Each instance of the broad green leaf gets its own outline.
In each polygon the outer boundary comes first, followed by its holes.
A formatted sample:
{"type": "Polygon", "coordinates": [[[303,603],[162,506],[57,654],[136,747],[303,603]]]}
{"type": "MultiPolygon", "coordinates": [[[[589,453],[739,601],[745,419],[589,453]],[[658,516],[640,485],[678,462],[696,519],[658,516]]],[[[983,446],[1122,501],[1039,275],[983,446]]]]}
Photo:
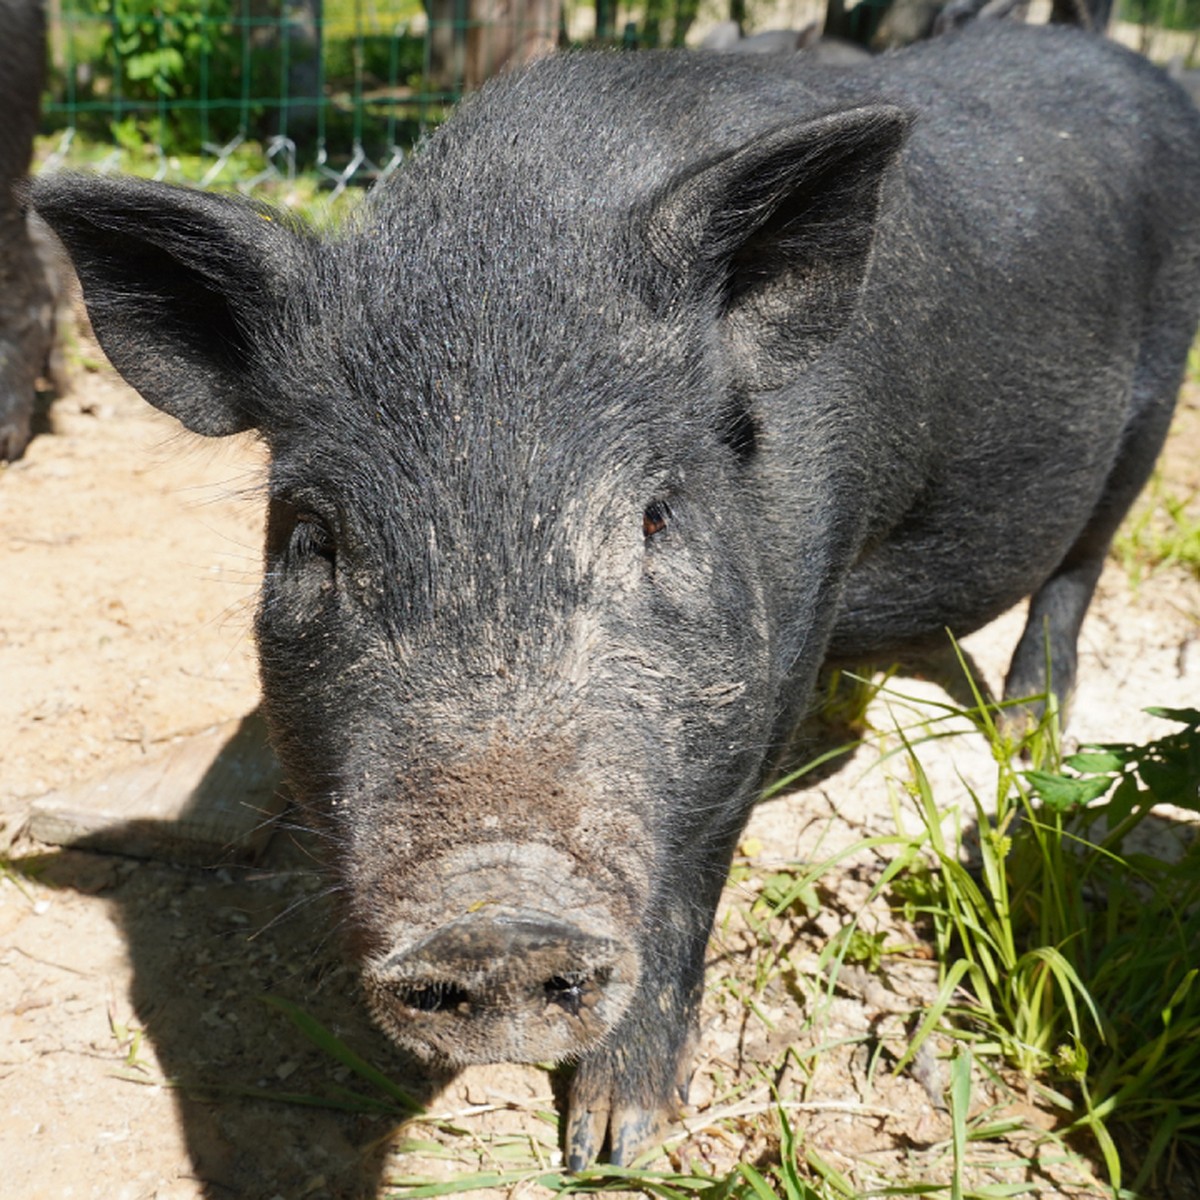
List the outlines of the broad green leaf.
{"type": "Polygon", "coordinates": [[[1104,749],[1095,749],[1080,752],[1069,756],[1063,760],[1064,764],[1080,774],[1114,774],[1120,772],[1127,765],[1128,759],[1124,754],[1104,749]]]}
{"type": "Polygon", "coordinates": [[[1144,711],[1150,715],[1182,723],[1191,726],[1200,726],[1200,709],[1190,708],[1148,707],[1144,711]]]}
{"type": "Polygon", "coordinates": [[[1112,786],[1113,780],[1109,777],[1071,778],[1047,772],[1031,770],[1023,773],[1041,800],[1053,810],[1063,812],[1082,807],[1103,795],[1112,786]]]}

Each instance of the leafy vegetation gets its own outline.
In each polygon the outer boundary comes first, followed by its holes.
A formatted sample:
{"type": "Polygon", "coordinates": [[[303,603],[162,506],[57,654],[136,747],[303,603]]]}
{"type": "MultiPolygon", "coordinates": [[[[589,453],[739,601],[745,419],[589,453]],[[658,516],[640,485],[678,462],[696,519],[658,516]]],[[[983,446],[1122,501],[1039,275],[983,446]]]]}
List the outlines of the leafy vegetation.
{"type": "Polygon", "coordinates": [[[1144,26],[1153,26],[1172,30],[1193,31],[1200,27],[1200,0],[1123,0],[1117,10],[1120,19],[1144,26]]]}
{"type": "Polygon", "coordinates": [[[931,919],[944,978],[937,1008],[991,1039],[1002,1057],[1030,1079],[1068,1087],[1074,1116],[1066,1130],[1088,1130],[1096,1137],[1114,1190],[1126,1183],[1117,1137],[1137,1141],[1135,1191],[1146,1184],[1174,1144],[1185,1140],[1200,1150],[1200,987],[1195,983],[1200,956],[1200,848],[1194,838],[1180,858],[1163,857],[1140,847],[1134,834],[1151,822],[1165,822],[1160,805],[1200,812],[1200,710],[1153,710],[1183,728],[1142,746],[1112,744],[1087,748],[1047,770],[1017,770],[1007,752],[998,755],[997,804],[992,812],[972,793],[978,832],[979,862],[969,868],[940,837],[942,818],[914,753],[914,789],[936,858],[928,876],[917,870],[908,894],[931,919]]]}
{"type": "Polygon", "coordinates": [[[421,9],[415,0],[382,1],[371,7],[370,19],[348,0],[329,0],[324,6],[324,27],[318,33],[299,6],[268,5],[252,11],[229,0],[208,0],[200,6],[185,0],[78,0],[66,6],[52,38],[50,96],[45,107],[45,130],[67,129],[89,141],[111,140],[126,153],[141,151],[161,161],[174,156],[219,155],[246,144],[259,150],[259,171],[271,147],[287,143],[291,169],[336,166],[351,155],[386,163],[399,146],[413,144],[424,121],[437,119],[440,110],[417,97],[424,63],[424,39],[409,32],[408,23],[421,9]]]}

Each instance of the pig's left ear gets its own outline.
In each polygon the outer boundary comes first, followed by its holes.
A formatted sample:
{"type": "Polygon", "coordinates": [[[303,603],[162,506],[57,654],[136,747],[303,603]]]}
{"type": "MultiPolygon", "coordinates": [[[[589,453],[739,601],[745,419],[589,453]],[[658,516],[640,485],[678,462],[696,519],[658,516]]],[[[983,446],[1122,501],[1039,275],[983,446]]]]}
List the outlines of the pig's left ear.
{"type": "Polygon", "coordinates": [[[63,174],[39,178],[32,187],[32,204],[64,243],[77,271],[93,328],[112,364],[145,399],[200,434],[224,436],[259,424],[251,383],[258,350],[268,336],[289,283],[301,272],[308,238],[279,213],[244,201],[146,181],[63,174]]]}
{"type": "Polygon", "coordinates": [[[888,168],[902,146],[911,120],[903,109],[882,105],[852,109],[773,129],[735,151],[701,166],[673,182],[652,208],[645,230],[650,249],[678,288],[715,294],[724,318],[734,326],[734,343],[776,356],[811,358],[843,329],[852,313],[867,269],[888,168]]]}

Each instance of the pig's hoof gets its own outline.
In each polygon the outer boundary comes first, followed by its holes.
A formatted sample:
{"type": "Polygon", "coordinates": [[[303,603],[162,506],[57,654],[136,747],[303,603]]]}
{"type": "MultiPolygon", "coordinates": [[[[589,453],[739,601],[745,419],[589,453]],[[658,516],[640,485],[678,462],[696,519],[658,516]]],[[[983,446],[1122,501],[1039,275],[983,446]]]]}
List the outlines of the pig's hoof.
{"type": "Polygon", "coordinates": [[[660,1058],[649,1057],[637,1065],[611,1049],[582,1060],[570,1087],[565,1152],[568,1170],[579,1172],[603,1156],[607,1145],[607,1161],[625,1167],[642,1154],[658,1145],[684,1102],[692,1071],[695,1030],[684,1037],[681,1049],[664,1048],[660,1058]]]}
{"type": "Polygon", "coordinates": [[[629,1165],[637,1156],[657,1143],[661,1138],[666,1126],[666,1115],[661,1109],[652,1110],[634,1105],[623,1105],[619,1103],[580,1108],[572,1104],[569,1115],[565,1148],[568,1169],[573,1172],[580,1172],[598,1159],[607,1139],[609,1163],[621,1166],[629,1165]]]}
{"type": "Polygon", "coordinates": [[[995,723],[997,732],[1011,752],[1026,760],[1038,758],[1038,735],[1043,734],[1052,727],[1052,720],[1056,720],[1060,731],[1065,721],[1065,715],[1056,698],[1049,698],[1043,693],[1017,703],[1007,704],[997,715],[995,723]]]}
{"type": "Polygon", "coordinates": [[[14,418],[6,421],[0,421],[0,462],[11,462],[21,458],[30,439],[29,420],[14,418]]]}
{"type": "Polygon", "coordinates": [[[1044,705],[1034,700],[1002,709],[997,715],[995,722],[997,732],[1008,745],[1014,748],[1020,747],[1036,729],[1044,717],[1044,705]]]}

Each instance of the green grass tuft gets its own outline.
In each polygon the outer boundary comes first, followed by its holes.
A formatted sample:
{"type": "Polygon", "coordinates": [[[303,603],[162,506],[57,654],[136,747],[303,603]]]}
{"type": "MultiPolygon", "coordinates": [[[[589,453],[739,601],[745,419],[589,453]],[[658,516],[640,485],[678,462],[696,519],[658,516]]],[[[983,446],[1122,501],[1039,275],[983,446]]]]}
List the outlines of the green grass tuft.
{"type": "Polygon", "coordinates": [[[1160,473],[1156,473],[1130,517],[1124,522],[1113,543],[1113,553],[1120,562],[1133,584],[1137,586],[1148,573],[1165,568],[1177,568],[1200,580],[1200,494],[1194,491],[1184,494],[1170,490],[1160,473]]]}
{"type": "Polygon", "coordinates": [[[927,1016],[913,1047],[947,1016],[995,1043],[1002,1057],[1030,1079],[1065,1088],[1074,1099],[1074,1116],[1064,1132],[1086,1131],[1094,1135],[1114,1191],[1129,1183],[1117,1143],[1139,1146],[1133,1189],[1141,1189],[1180,1148],[1200,1153],[1200,851],[1195,838],[1182,860],[1171,863],[1136,845],[1135,831],[1160,817],[1162,804],[1200,811],[1200,711],[1150,710],[1184,727],[1144,745],[1090,746],[1052,770],[1016,770],[1007,756],[998,756],[997,806],[991,812],[972,794],[979,835],[979,864],[964,866],[959,846],[943,841],[942,821],[915,750],[909,747],[916,799],[923,815],[934,866],[917,869],[897,890],[921,897],[921,911],[931,918],[944,975],[939,1001],[927,1016]]]}

